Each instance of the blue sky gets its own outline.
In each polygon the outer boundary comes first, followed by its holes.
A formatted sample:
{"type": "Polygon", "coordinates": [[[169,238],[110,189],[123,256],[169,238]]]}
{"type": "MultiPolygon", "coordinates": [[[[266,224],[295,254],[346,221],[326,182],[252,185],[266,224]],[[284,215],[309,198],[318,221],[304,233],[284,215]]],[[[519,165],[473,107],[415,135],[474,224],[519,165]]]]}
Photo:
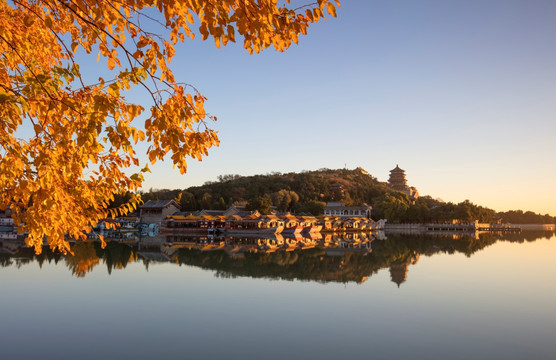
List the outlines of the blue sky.
{"type": "Polygon", "coordinates": [[[390,170],[398,164],[405,170],[410,185],[416,186],[422,194],[456,202],[467,200],[499,210],[524,209],[556,215],[555,109],[556,85],[556,2],[539,0],[427,1],[344,1],[336,17],[312,26],[299,43],[284,53],[267,50],[261,54],[250,55],[237,43],[217,50],[212,41],[189,41],[179,47],[172,63],[177,79],[192,84],[208,98],[206,109],[220,120],[210,126],[218,131],[222,143],[201,162],[190,160],[188,173],[183,176],[167,162],[156,164],[147,176],[143,188],[185,188],[215,180],[220,174],[240,174],[245,175],[360,166],[382,181],[386,181],[390,170]]]}

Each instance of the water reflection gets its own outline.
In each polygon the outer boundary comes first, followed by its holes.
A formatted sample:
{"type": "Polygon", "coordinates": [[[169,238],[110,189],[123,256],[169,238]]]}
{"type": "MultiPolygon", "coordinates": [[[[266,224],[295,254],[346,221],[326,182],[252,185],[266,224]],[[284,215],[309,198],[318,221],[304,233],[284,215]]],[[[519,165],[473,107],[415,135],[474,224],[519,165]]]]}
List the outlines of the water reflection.
{"type": "Polygon", "coordinates": [[[552,238],[554,231],[530,231],[517,234],[481,234],[477,236],[461,236],[395,235],[389,234],[387,238],[383,233],[356,233],[322,236],[318,234],[307,237],[295,236],[287,237],[279,235],[266,237],[184,237],[173,235],[160,235],[135,239],[131,241],[113,240],[103,249],[98,241],[78,242],[72,244],[74,256],[51,252],[46,248],[38,256],[19,239],[0,239],[0,267],[18,267],[34,262],[42,266],[45,262],[65,264],[75,277],[84,277],[93,270],[105,267],[110,275],[115,270],[125,269],[128,264],[135,262],[142,263],[148,271],[150,264],[162,262],[193,266],[214,271],[217,277],[227,278],[242,277],[330,282],[352,282],[361,283],[381,269],[389,269],[391,280],[399,286],[408,280],[409,266],[418,263],[421,256],[429,257],[438,254],[464,254],[469,257],[475,253],[499,241],[520,243],[552,238]]]}

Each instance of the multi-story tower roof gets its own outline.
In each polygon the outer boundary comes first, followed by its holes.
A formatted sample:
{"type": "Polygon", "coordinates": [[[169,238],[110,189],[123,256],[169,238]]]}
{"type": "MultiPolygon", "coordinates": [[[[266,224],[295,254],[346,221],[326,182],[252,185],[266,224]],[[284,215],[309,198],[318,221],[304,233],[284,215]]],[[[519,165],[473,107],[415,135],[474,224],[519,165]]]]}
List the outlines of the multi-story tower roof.
{"type": "Polygon", "coordinates": [[[401,169],[397,164],[396,167],[392,170],[390,172],[389,184],[392,189],[399,191],[403,191],[408,189],[407,181],[405,175],[405,171],[401,169]]]}

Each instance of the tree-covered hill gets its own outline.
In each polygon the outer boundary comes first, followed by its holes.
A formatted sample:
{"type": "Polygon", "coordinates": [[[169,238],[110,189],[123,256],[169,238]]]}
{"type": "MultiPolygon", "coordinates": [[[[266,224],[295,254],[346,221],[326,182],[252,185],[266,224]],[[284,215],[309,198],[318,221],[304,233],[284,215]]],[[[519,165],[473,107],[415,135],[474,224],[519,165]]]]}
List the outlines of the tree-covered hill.
{"type": "MultiPolygon", "coordinates": [[[[341,201],[348,205],[370,204],[373,208],[372,217],[376,220],[384,218],[391,222],[443,222],[453,220],[491,222],[501,218],[501,222],[522,223],[556,223],[555,218],[549,215],[542,215],[519,210],[497,213],[493,210],[474,204],[467,200],[457,204],[443,201],[427,196],[420,197],[415,201],[411,201],[407,195],[389,188],[387,183],[381,182],[361,168],[352,170],[344,169],[323,169],[298,173],[274,173],[263,175],[246,176],[236,175],[221,175],[215,182],[208,182],[203,185],[180,190],[151,190],[141,194],[144,201],[160,199],[175,199],[185,211],[208,209],[223,210],[234,204],[245,204],[248,210],[257,210],[265,214],[272,210],[310,213],[314,215],[322,214],[327,201],[341,201]]],[[[125,194],[121,199],[116,199],[116,204],[125,198],[125,194]]]]}
{"type": "Polygon", "coordinates": [[[262,212],[267,212],[273,206],[280,211],[321,213],[324,206],[328,201],[342,201],[348,205],[366,203],[371,203],[373,199],[377,198],[389,191],[388,186],[369,175],[362,169],[349,170],[343,169],[337,170],[322,169],[315,171],[309,171],[298,173],[274,173],[263,175],[248,176],[232,175],[223,175],[218,177],[218,181],[208,182],[201,186],[192,187],[182,190],[153,190],[141,194],[144,200],[163,198],[177,198],[183,210],[218,209],[227,209],[231,204],[246,203],[249,209],[257,209],[262,212]]]}

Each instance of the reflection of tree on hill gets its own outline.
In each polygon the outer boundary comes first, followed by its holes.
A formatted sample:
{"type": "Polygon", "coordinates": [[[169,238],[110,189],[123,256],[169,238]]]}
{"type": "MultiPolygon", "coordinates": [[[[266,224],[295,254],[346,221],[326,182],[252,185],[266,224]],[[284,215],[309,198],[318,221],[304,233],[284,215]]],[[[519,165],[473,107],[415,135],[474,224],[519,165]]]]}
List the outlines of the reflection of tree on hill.
{"type": "Polygon", "coordinates": [[[515,234],[510,237],[506,234],[481,234],[478,239],[472,237],[455,239],[447,237],[389,235],[387,241],[373,241],[373,253],[365,255],[353,252],[346,253],[342,256],[327,256],[326,249],[318,248],[288,252],[278,251],[270,253],[245,253],[243,257],[231,257],[224,251],[203,252],[196,249],[180,249],[177,255],[177,263],[191,265],[207,269],[216,270],[219,277],[232,277],[245,276],[258,278],[310,280],[324,282],[361,282],[375,273],[382,269],[389,269],[392,281],[399,285],[406,281],[408,266],[417,263],[420,256],[431,256],[441,253],[449,254],[462,253],[468,257],[502,239],[506,241],[518,242],[527,241],[541,235],[550,238],[551,233],[524,236],[520,234],[515,234]]]}
{"type": "Polygon", "coordinates": [[[0,254],[0,267],[6,267],[15,266],[19,268],[23,265],[28,264],[36,260],[42,268],[42,264],[46,261],[50,262],[53,261],[57,263],[62,256],[60,253],[54,253],[49,251],[41,253],[40,255],[36,255],[33,248],[27,248],[24,244],[19,249],[16,255],[4,254],[0,254]]]}
{"type": "Polygon", "coordinates": [[[135,252],[128,246],[114,242],[109,242],[103,250],[99,242],[77,242],[71,246],[75,256],[68,255],[64,257],[67,265],[77,277],[83,277],[97,265],[99,264],[101,259],[106,266],[109,274],[115,269],[122,269],[126,267],[128,263],[133,262],[136,258],[135,252]]]}
{"type": "Polygon", "coordinates": [[[405,266],[416,262],[419,255],[407,247],[394,245],[395,251],[387,247],[380,251],[381,247],[371,254],[363,254],[349,251],[342,256],[327,256],[326,249],[320,248],[315,248],[307,250],[297,250],[289,252],[255,253],[247,253],[241,258],[232,258],[223,251],[202,252],[196,249],[181,249],[177,255],[177,263],[196,266],[207,269],[216,270],[219,277],[235,277],[242,276],[294,280],[310,280],[322,282],[354,282],[361,283],[374,273],[393,264],[399,264],[405,266]]]}
{"type": "Polygon", "coordinates": [[[76,243],[72,246],[73,256],[65,256],[65,260],[68,267],[72,270],[72,274],[76,275],[78,277],[84,277],[88,271],[89,272],[99,263],[99,259],[96,253],[95,246],[94,242],[80,242],[76,243]]]}
{"type": "Polygon", "coordinates": [[[108,272],[110,275],[113,269],[123,269],[131,262],[136,261],[136,253],[131,247],[115,242],[109,242],[105,248],[106,249],[102,249],[97,242],[96,251],[98,257],[102,258],[107,267],[108,272]]]}
{"type": "Polygon", "coordinates": [[[12,265],[13,265],[13,263],[12,256],[8,254],[4,254],[0,253],[0,267],[8,267],[12,265]]]}
{"type": "MultiPolygon", "coordinates": [[[[360,253],[356,251],[346,251],[341,257],[339,252],[327,252],[328,248],[315,248],[303,250],[266,252],[235,252],[231,254],[225,250],[203,251],[196,249],[174,249],[170,252],[152,248],[152,256],[158,254],[178,264],[192,265],[205,269],[214,270],[219,277],[246,277],[327,282],[354,282],[361,283],[381,269],[389,269],[392,281],[399,285],[407,280],[409,265],[417,263],[419,256],[431,256],[441,253],[448,254],[461,253],[469,256],[499,241],[522,243],[534,241],[538,239],[549,239],[554,236],[554,232],[541,231],[516,234],[481,234],[478,239],[472,237],[455,239],[447,237],[389,235],[386,241],[375,240],[372,244],[372,253],[360,253]]],[[[21,248],[16,255],[0,254],[0,267],[20,266],[36,260],[41,266],[44,262],[55,263],[62,259],[76,276],[83,277],[102,261],[106,266],[109,274],[115,269],[124,269],[130,262],[139,261],[137,249],[115,242],[110,242],[104,250],[98,242],[78,242],[72,245],[75,256],[44,251],[37,256],[31,248],[21,248]]],[[[157,259],[142,262],[146,266],[157,259]]]]}
{"type": "Polygon", "coordinates": [[[525,231],[521,233],[509,233],[502,236],[498,235],[498,240],[501,241],[515,242],[519,243],[528,242],[533,242],[537,240],[546,239],[551,239],[555,234],[555,232],[546,230],[539,230],[535,231],[525,231]]]}
{"type": "Polygon", "coordinates": [[[34,249],[30,255],[34,255],[38,262],[40,267],[42,268],[43,264],[46,262],[50,263],[54,262],[56,265],[63,257],[63,256],[60,252],[44,251],[40,253],[42,254],[36,255],[34,253],[34,249]]]}
{"type": "Polygon", "coordinates": [[[292,280],[294,279],[319,281],[323,282],[334,281],[347,282],[352,281],[361,282],[364,274],[374,271],[368,266],[372,264],[364,260],[366,256],[354,253],[348,253],[343,256],[327,256],[324,249],[315,248],[307,250],[281,251],[269,253],[245,253],[244,257],[236,258],[229,256],[223,251],[202,252],[196,249],[180,249],[177,255],[177,263],[197,266],[203,268],[217,270],[217,277],[235,277],[242,276],[292,280]],[[365,271],[358,271],[362,267],[365,271]]]}

